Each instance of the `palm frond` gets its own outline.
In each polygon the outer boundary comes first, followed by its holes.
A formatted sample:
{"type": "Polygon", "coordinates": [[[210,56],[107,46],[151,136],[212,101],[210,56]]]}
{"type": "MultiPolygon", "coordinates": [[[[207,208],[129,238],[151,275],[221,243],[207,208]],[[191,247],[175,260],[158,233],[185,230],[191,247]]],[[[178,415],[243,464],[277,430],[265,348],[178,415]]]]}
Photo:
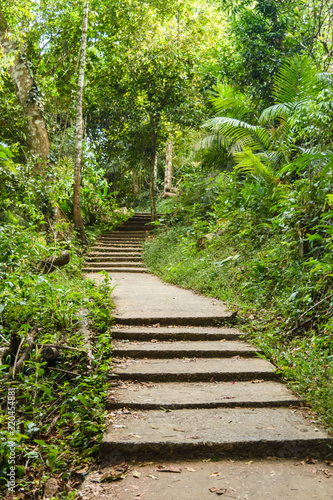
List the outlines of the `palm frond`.
{"type": "Polygon", "coordinates": [[[319,81],[317,75],[317,70],[312,60],[307,56],[301,56],[297,54],[289,58],[282,65],[275,79],[273,89],[273,94],[278,103],[292,104],[299,100],[304,96],[313,96],[317,94],[319,81]]]}
{"type": "Polygon", "coordinates": [[[250,101],[245,95],[241,93],[236,91],[233,87],[227,84],[218,83],[215,87],[210,98],[209,99],[217,112],[223,112],[232,117],[236,118],[241,119],[250,113],[251,109],[250,101]]]}
{"type": "Polygon", "coordinates": [[[236,162],[236,170],[252,175],[256,180],[264,182],[269,188],[278,184],[279,180],[273,170],[269,165],[265,165],[258,156],[253,153],[250,149],[249,149],[234,155],[234,158],[236,162]]]}
{"type": "Polygon", "coordinates": [[[226,136],[222,135],[218,133],[211,133],[213,134],[208,134],[203,137],[198,141],[196,142],[194,146],[196,150],[204,149],[208,149],[214,147],[225,148],[229,147],[232,142],[232,139],[226,136]]]}
{"type": "Polygon", "coordinates": [[[273,121],[278,118],[280,119],[284,119],[284,118],[289,116],[291,109],[291,107],[287,104],[283,103],[280,103],[273,105],[263,110],[262,114],[259,118],[259,123],[264,124],[266,124],[273,121]]]}
{"type": "Polygon", "coordinates": [[[250,136],[254,137],[259,144],[261,148],[265,149],[268,148],[271,142],[269,132],[263,128],[259,126],[255,125],[251,125],[246,122],[234,118],[226,117],[216,117],[211,119],[204,122],[203,126],[209,128],[218,132],[222,135],[232,138],[236,142],[250,136]]]}

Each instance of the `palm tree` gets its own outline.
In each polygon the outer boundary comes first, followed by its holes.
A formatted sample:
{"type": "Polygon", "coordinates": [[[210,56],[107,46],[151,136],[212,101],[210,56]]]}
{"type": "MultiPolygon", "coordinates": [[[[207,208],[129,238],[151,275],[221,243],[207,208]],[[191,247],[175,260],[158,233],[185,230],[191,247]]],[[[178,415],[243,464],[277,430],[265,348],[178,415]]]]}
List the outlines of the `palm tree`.
{"type": "Polygon", "coordinates": [[[296,144],[299,134],[301,125],[299,119],[314,101],[325,86],[331,85],[331,77],[327,74],[319,74],[312,60],[306,56],[294,55],[283,64],[274,81],[273,94],[276,100],[275,104],[264,110],[258,120],[251,112],[250,104],[245,95],[235,92],[230,86],[224,85],[217,86],[211,99],[215,108],[224,115],[207,120],[203,125],[211,133],[202,139],[200,146],[206,149],[207,155],[211,157],[211,148],[219,144],[232,156],[234,169],[249,175],[257,181],[263,183],[275,192],[280,189],[282,184],[281,177],[297,153],[316,153],[316,150],[305,151],[301,144],[296,144]],[[246,116],[253,119],[245,121],[246,116]]]}

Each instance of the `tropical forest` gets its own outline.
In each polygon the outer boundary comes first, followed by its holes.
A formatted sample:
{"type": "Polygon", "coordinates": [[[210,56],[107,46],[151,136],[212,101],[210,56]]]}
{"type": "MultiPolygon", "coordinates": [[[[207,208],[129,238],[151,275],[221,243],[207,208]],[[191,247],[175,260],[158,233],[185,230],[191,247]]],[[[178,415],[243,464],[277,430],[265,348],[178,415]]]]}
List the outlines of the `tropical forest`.
{"type": "MultiPolygon", "coordinates": [[[[88,251],[97,241],[145,213],[151,228],[142,245],[142,262],[148,272],[168,283],[226,305],[231,314],[228,325],[240,329],[265,359],[274,365],[279,378],[298,395],[311,418],[331,434],[333,427],[333,1],[323,0],[0,0],[0,496],[14,499],[81,498],[78,493],[85,476],[101,462],[101,444],[110,413],[106,406],[110,384],[116,379],[112,369],[115,284],[110,270],[100,270],[98,279],[92,279],[86,267],[88,251]]],[[[100,478],[100,484],[120,484],[127,472],[127,464],[100,478]]],[[[134,496],[133,492],[113,499],[157,499],[163,496],[134,496]]],[[[333,483],[333,455],[331,451],[326,474],[333,483]]],[[[211,487],[207,498],[226,493],[211,487]]],[[[139,485],[141,470],[131,473],[139,485]]],[[[155,472],[146,479],[158,483],[155,472]]],[[[189,498],[178,493],[170,499],[189,498]]]]}

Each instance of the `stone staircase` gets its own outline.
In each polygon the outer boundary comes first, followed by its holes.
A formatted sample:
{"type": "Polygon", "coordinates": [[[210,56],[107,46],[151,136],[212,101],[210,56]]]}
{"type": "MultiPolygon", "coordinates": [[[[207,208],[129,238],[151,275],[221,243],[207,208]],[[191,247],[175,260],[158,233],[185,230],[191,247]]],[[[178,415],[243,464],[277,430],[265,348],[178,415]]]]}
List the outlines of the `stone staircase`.
{"type": "Polygon", "coordinates": [[[239,330],[225,327],[176,327],[170,322],[170,327],[125,327],[121,325],[113,329],[111,334],[114,341],[114,374],[118,379],[112,383],[107,406],[111,412],[112,422],[104,436],[101,446],[101,454],[106,460],[127,459],[148,459],[161,460],[181,458],[190,459],[213,456],[228,458],[246,458],[271,456],[286,457],[327,454],[332,441],[324,431],[313,423],[313,418],[303,406],[298,397],[279,381],[273,365],[265,359],[257,357],[261,354],[253,345],[247,343],[239,330]]]}
{"type": "Polygon", "coordinates": [[[129,218],[124,224],[120,226],[114,231],[101,235],[95,243],[91,246],[87,255],[83,271],[87,273],[98,272],[103,270],[108,272],[137,273],[144,273],[147,271],[141,257],[142,249],[142,243],[148,231],[152,229],[151,218],[149,213],[136,213],[133,217],[129,218]]]}
{"type": "MultiPolygon", "coordinates": [[[[235,318],[221,302],[163,282],[146,271],[141,260],[141,243],[150,227],[148,214],[137,214],[115,232],[102,236],[89,252],[85,271],[90,273],[89,277],[100,281],[99,269],[109,272],[115,285],[113,296],[116,307],[116,324],[110,331],[113,347],[110,388],[107,401],[108,416],[107,427],[100,446],[100,456],[104,465],[99,471],[90,473],[81,487],[82,499],[147,500],[209,500],[213,493],[231,498],[255,500],[302,500],[306,498],[333,498],[333,484],[308,473],[307,466],[313,469],[314,457],[333,459],[333,440],[316,421],[310,410],[304,407],[302,401],[280,381],[275,368],[256,347],[246,341],[246,335],[232,325],[235,318]],[[295,463],[297,456],[307,461],[295,463]],[[103,482],[110,476],[111,483],[103,482]]],[[[318,469],[325,471],[326,464],[322,461],[318,469]]]]}

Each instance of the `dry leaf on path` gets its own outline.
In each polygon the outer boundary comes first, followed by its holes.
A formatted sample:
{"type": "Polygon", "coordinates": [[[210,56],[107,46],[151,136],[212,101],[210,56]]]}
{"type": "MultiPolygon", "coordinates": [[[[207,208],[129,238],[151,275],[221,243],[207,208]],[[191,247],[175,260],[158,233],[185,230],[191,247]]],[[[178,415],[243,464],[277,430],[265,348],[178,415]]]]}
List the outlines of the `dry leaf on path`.
{"type": "Polygon", "coordinates": [[[196,472],[196,470],[190,467],[186,467],[186,469],[190,472],[196,472]]]}
{"type": "Polygon", "coordinates": [[[163,466],[158,466],[156,469],[157,472],[168,472],[177,473],[181,473],[182,470],[183,469],[172,466],[167,467],[163,466]]]}
{"type": "Polygon", "coordinates": [[[219,476],[222,474],[219,472],[212,472],[214,473],[210,473],[210,476],[214,477],[219,476]]]}
{"type": "Polygon", "coordinates": [[[141,477],[141,473],[137,471],[133,471],[132,476],[136,478],[140,478],[141,477]]]}
{"type": "Polygon", "coordinates": [[[50,498],[54,497],[58,490],[58,483],[56,479],[51,477],[45,484],[44,489],[44,498],[50,498]]]}
{"type": "Polygon", "coordinates": [[[213,487],[208,489],[210,490],[209,491],[218,495],[222,495],[226,493],[227,491],[227,490],[223,488],[219,488],[213,487]]]}

